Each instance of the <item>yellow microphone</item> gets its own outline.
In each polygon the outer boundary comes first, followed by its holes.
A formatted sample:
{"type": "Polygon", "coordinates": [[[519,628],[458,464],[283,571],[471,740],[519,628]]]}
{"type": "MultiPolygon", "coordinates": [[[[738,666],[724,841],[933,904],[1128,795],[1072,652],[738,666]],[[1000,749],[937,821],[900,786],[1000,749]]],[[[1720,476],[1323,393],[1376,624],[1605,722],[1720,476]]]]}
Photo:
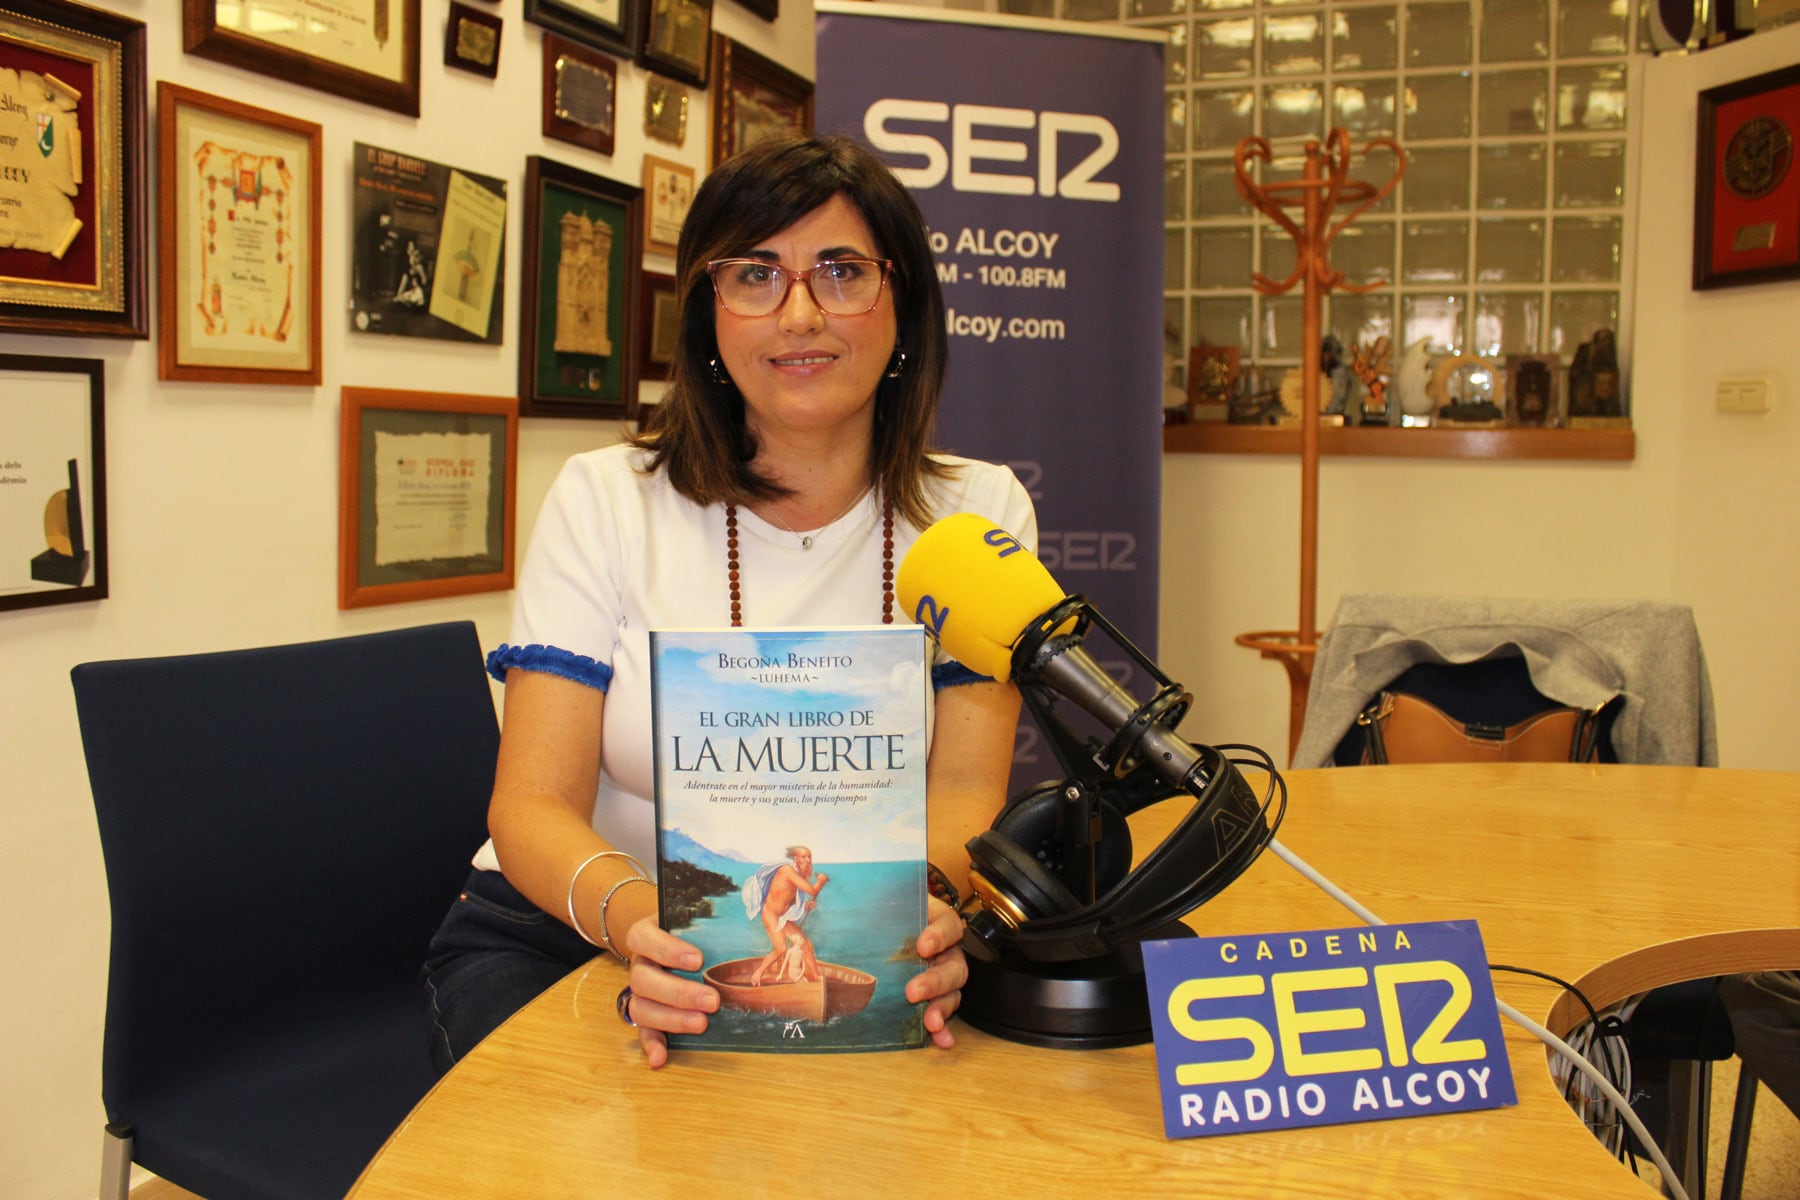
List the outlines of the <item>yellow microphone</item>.
{"type": "Polygon", "coordinates": [[[896,590],[904,609],[931,633],[951,656],[972,670],[1004,682],[1011,676],[1011,651],[1025,630],[1066,596],[1045,567],[1012,534],[977,514],[964,513],[946,517],[927,527],[903,558],[896,578],[896,590]]]}
{"type": "MultiPolygon", "coordinates": [[[[1001,681],[1013,678],[1014,648],[1069,598],[1043,565],[1013,535],[981,516],[964,513],[943,518],[925,530],[903,558],[895,584],[903,607],[933,635],[946,652],[971,670],[1001,681]]],[[[1077,597],[1080,607],[1036,642],[1040,649],[1020,667],[1026,692],[1040,686],[1075,703],[1118,737],[1119,753],[1113,755],[1121,771],[1135,755],[1175,787],[1186,787],[1202,766],[1201,756],[1173,727],[1187,708],[1187,695],[1172,683],[1150,704],[1141,704],[1073,638],[1087,605],[1077,597]]],[[[1130,644],[1122,643],[1152,677],[1167,683],[1166,677],[1130,644]]],[[[1093,614],[1108,633],[1117,633],[1093,614]]]]}

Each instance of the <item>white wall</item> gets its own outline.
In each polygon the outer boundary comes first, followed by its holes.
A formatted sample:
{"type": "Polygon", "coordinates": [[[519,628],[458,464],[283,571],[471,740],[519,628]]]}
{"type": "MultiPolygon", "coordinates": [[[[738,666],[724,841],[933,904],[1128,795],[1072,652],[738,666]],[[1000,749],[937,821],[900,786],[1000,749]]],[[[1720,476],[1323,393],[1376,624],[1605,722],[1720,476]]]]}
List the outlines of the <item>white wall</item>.
{"type": "MultiPolygon", "coordinates": [[[[514,390],[520,219],[509,229],[506,343],[500,349],[357,335],[327,317],[323,388],[291,389],[157,383],[151,344],[0,335],[0,352],[100,357],[107,362],[111,600],[0,615],[7,685],[0,694],[0,860],[7,864],[0,914],[0,1062],[0,1197],[70,1200],[95,1194],[100,1125],[99,1064],[108,921],[105,885],[67,674],[78,661],[276,643],[468,616],[491,645],[505,634],[510,598],[502,594],[338,612],[335,607],[337,389],[346,384],[499,394],[514,390]]],[[[1800,27],[1697,56],[1650,63],[1640,128],[1654,128],[1657,159],[1644,173],[1633,364],[1639,455],[1631,465],[1328,461],[1323,472],[1322,614],[1345,589],[1384,588],[1554,596],[1644,595],[1694,603],[1713,668],[1727,765],[1800,768],[1784,726],[1794,715],[1795,636],[1785,623],[1800,577],[1793,529],[1800,485],[1792,481],[1796,390],[1789,331],[1800,312],[1800,285],[1774,285],[1698,297],[1686,289],[1695,91],[1800,58],[1800,27]],[[1719,417],[1709,404],[1714,379],[1754,372],[1774,379],[1778,408],[1768,417],[1719,417]]],[[[1195,737],[1285,746],[1287,691],[1280,669],[1231,644],[1240,631],[1294,624],[1297,469],[1287,461],[1180,455],[1165,460],[1163,664],[1199,697],[1183,729],[1195,737]]],[[[539,34],[523,22],[521,0],[505,0],[501,77],[493,82],[441,68],[442,5],[425,5],[423,120],[414,121],[181,54],[179,22],[167,6],[112,0],[106,6],[150,22],[149,75],[322,122],[328,163],[323,281],[330,310],[347,296],[349,149],[359,139],[522,183],[524,155],[536,152],[635,184],[640,177],[642,72],[621,65],[618,151],[608,159],[538,136],[539,34]]],[[[568,454],[616,437],[615,424],[530,419],[522,427],[518,521],[524,537],[556,467],[568,454]]],[[[788,2],[775,29],[720,0],[717,27],[811,76],[811,6],[788,2]]],[[[707,124],[698,105],[684,150],[654,144],[653,153],[702,165],[707,124]]]]}
{"type": "MultiPolygon", "coordinates": [[[[97,0],[103,6],[148,23],[148,80],[172,82],[318,122],[324,127],[324,385],[316,389],[158,383],[154,343],[0,334],[0,353],[93,357],[105,360],[111,599],[0,614],[6,683],[0,691],[0,859],[8,863],[0,906],[0,1063],[0,1198],[68,1200],[97,1193],[101,1122],[99,1073],[109,919],[105,881],[67,672],[81,661],[269,644],[471,617],[489,646],[505,636],[510,592],[340,612],[336,609],[338,392],[344,384],[498,395],[516,391],[524,158],[534,153],[637,185],[644,151],[705,169],[709,131],[706,95],[693,89],[688,136],[681,149],[643,136],[643,69],[620,63],[616,153],[609,157],[540,136],[541,31],[524,21],[522,0],[482,6],[505,20],[499,77],[493,81],[442,66],[445,5],[423,4],[422,119],[414,120],[182,53],[179,6],[135,0],[97,0]],[[360,140],[508,180],[514,204],[509,215],[504,345],[496,347],[349,333],[347,314],[352,143],[360,140]]],[[[521,424],[518,536],[526,537],[554,471],[569,454],[618,438],[617,422],[530,419],[521,424]]],[[[714,27],[809,77],[813,74],[812,6],[790,1],[775,26],[721,0],[714,27]]],[[[672,271],[672,259],[649,258],[651,269],[672,271]]]]}
{"type": "Polygon", "coordinates": [[[1792,333],[1800,323],[1800,285],[1784,283],[1699,293],[1689,290],[1693,209],[1691,175],[1699,90],[1800,62],[1800,27],[1790,25],[1775,34],[1694,58],[1673,61],[1646,87],[1646,119],[1681,136],[1657,141],[1664,156],[1649,164],[1640,191],[1663,190],[1668,202],[1644,208],[1641,245],[1670,246],[1668,255],[1639,254],[1638,324],[1633,355],[1641,394],[1644,380],[1660,380],[1681,418],[1673,437],[1681,452],[1674,487],[1672,596],[1696,607],[1718,701],[1723,765],[1800,770],[1800,741],[1792,732],[1800,695],[1800,633],[1795,628],[1800,571],[1800,474],[1795,468],[1800,444],[1800,348],[1792,333]],[[1712,396],[1718,380],[1763,377],[1773,382],[1774,409],[1765,416],[1733,416],[1716,413],[1712,396]]]}
{"type": "MultiPolygon", "coordinates": [[[[1638,237],[1628,364],[1638,454],[1632,463],[1502,463],[1330,458],[1322,462],[1318,609],[1324,625],[1344,592],[1374,590],[1555,598],[1645,597],[1694,606],[1717,700],[1723,766],[1800,770],[1800,746],[1792,735],[1800,649],[1792,618],[1800,575],[1800,477],[1793,468],[1800,439],[1800,363],[1792,330],[1800,319],[1800,283],[1782,283],[1701,293],[1690,290],[1697,92],[1800,60],[1800,28],[1791,26],[1700,54],[1647,61],[1636,114],[1638,237]],[[1767,416],[1723,415],[1712,406],[1716,381],[1747,376],[1771,379],[1776,400],[1767,416]]],[[[1168,455],[1164,461],[1164,563],[1161,630],[1162,666],[1197,695],[1183,732],[1202,741],[1252,741],[1285,759],[1288,689],[1283,669],[1232,642],[1242,631],[1294,629],[1298,614],[1298,460],[1214,455],[1168,455]]]]}

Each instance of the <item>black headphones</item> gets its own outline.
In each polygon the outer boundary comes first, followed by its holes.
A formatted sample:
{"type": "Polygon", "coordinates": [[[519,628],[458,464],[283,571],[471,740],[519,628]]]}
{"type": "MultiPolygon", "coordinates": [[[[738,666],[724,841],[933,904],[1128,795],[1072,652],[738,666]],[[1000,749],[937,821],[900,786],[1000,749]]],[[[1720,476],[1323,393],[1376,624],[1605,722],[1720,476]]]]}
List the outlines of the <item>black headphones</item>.
{"type": "Polygon", "coordinates": [[[1252,756],[1244,762],[1268,771],[1272,782],[1261,800],[1222,749],[1196,745],[1202,763],[1193,791],[1173,788],[1139,769],[1104,791],[1098,802],[1099,830],[1094,845],[1094,902],[1083,903],[1072,884],[1076,865],[1066,861],[1068,840],[1058,834],[1067,821],[1066,808],[1074,781],[1047,782],[1020,794],[1003,809],[992,828],[967,842],[973,895],[966,909],[965,952],[987,963],[1013,956],[1040,963],[1085,960],[1134,949],[1142,938],[1199,906],[1237,878],[1275,834],[1267,811],[1279,789],[1285,806],[1285,787],[1265,752],[1248,747],[1226,747],[1252,756]],[[1147,805],[1181,795],[1196,801],[1171,834],[1131,870],[1132,842],[1126,818],[1147,805]]]}
{"type": "Polygon", "coordinates": [[[1235,880],[1273,838],[1285,810],[1286,786],[1267,753],[1249,746],[1211,747],[1182,741],[1173,732],[1192,699],[1078,594],[1054,605],[1021,634],[1011,656],[1011,675],[1068,778],[1038,785],[1009,801],[990,829],[966,842],[973,895],[965,906],[964,952],[984,964],[1019,958],[1038,963],[1074,962],[1118,954],[1136,963],[1139,941],[1190,912],[1235,880]],[[1114,718],[1097,736],[1082,736],[1059,711],[1055,680],[1074,694],[1093,684],[1098,664],[1076,669],[1074,680],[1053,665],[1080,647],[1096,628],[1158,685],[1154,696],[1128,713],[1119,710],[1134,700],[1121,690],[1100,707],[1114,718]],[[1134,868],[1128,817],[1150,804],[1180,796],[1194,803],[1172,832],[1134,868]],[[1261,800],[1237,768],[1241,764],[1265,771],[1270,783],[1261,800]]]}

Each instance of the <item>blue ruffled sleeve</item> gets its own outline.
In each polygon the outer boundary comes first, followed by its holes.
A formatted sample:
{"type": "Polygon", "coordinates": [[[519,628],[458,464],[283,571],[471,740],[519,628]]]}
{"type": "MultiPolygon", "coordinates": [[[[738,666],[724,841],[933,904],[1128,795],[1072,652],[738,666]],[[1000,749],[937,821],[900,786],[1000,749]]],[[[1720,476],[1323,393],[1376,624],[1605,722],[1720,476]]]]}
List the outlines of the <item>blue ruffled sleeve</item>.
{"type": "Polygon", "coordinates": [[[504,684],[508,668],[515,667],[562,677],[593,688],[603,693],[607,691],[613,675],[612,667],[587,656],[575,654],[554,646],[536,645],[522,646],[503,644],[486,656],[486,667],[491,676],[504,684]]]}
{"type": "Polygon", "coordinates": [[[934,691],[940,691],[959,686],[982,682],[995,682],[992,678],[977,672],[952,659],[946,659],[931,668],[931,680],[934,691]]]}

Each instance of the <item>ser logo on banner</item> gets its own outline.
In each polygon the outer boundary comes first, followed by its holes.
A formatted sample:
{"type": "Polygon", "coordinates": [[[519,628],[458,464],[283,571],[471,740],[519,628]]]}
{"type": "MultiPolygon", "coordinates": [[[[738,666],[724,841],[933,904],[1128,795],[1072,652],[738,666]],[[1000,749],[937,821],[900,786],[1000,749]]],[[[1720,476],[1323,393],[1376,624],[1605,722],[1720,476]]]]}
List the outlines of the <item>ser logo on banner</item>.
{"type": "Polygon", "coordinates": [[[1517,1103],[1480,932],[1472,920],[1152,942],[1143,946],[1166,1136],[1176,1138],[1378,1120],[1498,1107],[1517,1103]]]}
{"type": "Polygon", "coordinates": [[[974,104],[883,98],[869,105],[863,119],[863,133],[879,152],[923,158],[922,166],[889,162],[895,176],[911,189],[929,190],[949,177],[953,191],[1005,195],[1037,195],[1117,203],[1121,194],[1120,184],[1095,179],[1117,156],[1121,140],[1113,122],[1097,115],[974,104]],[[952,126],[949,151],[938,138],[925,133],[906,133],[889,127],[892,121],[952,126]],[[1028,163],[1034,144],[1037,152],[1035,183],[1032,174],[977,170],[977,163],[1028,163]],[[1078,148],[1088,142],[1087,155],[1060,176],[1062,140],[1068,136],[1078,148]],[[978,130],[1034,130],[1035,139],[979,136],[978,130]]]}

